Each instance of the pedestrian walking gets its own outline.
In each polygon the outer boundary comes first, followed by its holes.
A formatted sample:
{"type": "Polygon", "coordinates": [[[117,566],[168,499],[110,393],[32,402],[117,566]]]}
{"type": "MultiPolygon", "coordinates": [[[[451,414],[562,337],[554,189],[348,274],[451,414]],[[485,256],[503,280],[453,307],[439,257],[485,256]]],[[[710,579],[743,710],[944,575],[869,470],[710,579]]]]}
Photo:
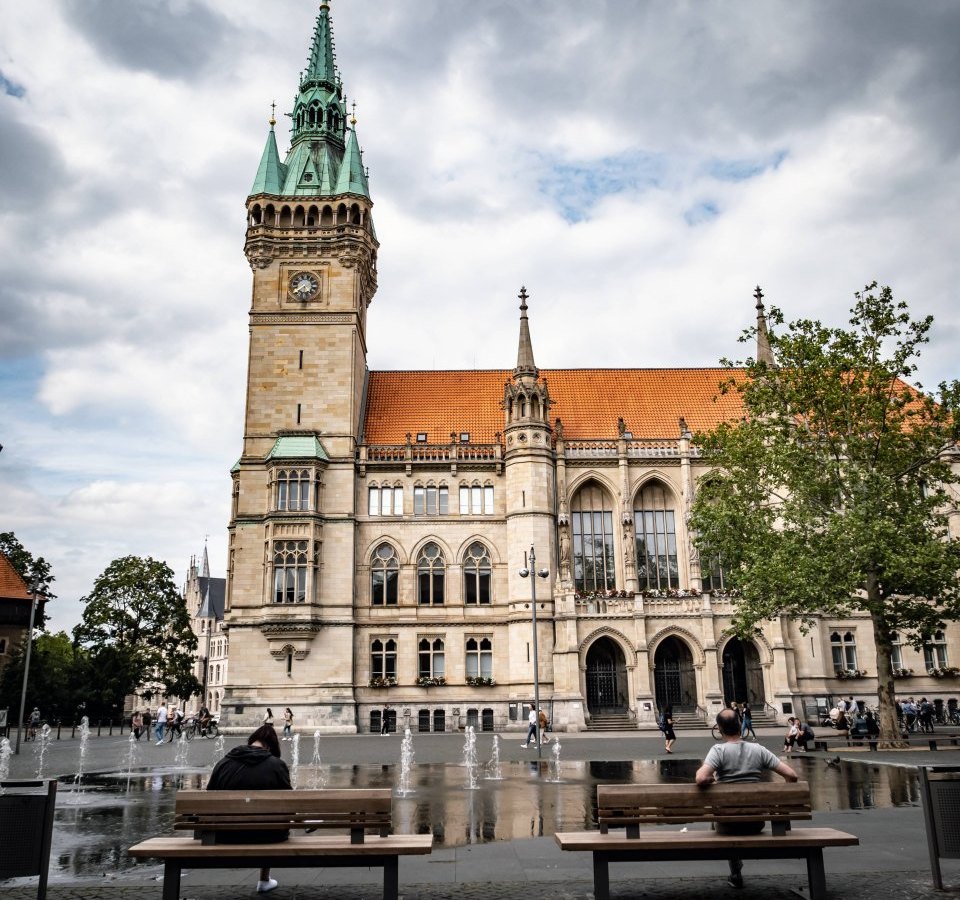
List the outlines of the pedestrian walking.
{"type": "Polygon", "coordinates": [[[156,745],[162,744],[168,716],[168,711],[166,703],[162,702],[158,708],[155,721],[155,725],[156,745]]]}
{"type": "MultiPolygon", "coordinates": [[[[743,743],[740,734],[740,723],[733,709],[721,710],[715,719],[724,740],[711,747],[695,777],[697,785],[706,788],[715,782],[756,782],[760,780],[761,772],[769,769],[780,775],[788,782],[797,782],[797,773],[760,743],[743,743]]],[[[716,822],[715,826],[718,834],[748,835],[760,833],[764,829],[765,821],[752,822],[716,822]]],[[[743,864],[741,859],[730,859],[728,883],[735,888],[743,888],[742,868],[743,864]]]]}
{"type": "Polygon", "coordinates": [[[283,716],[284,721],[283,730],[283,740],[291,740],[293,716],[292,710],[288,707],[286,707],[283,716]]]}
{"type": "Polygon", "coordinates": [[[380,735],[383,736],[388,734],[389,730],[389,708],[385,703],[381,711],[380,735]]]}
{"type": "Polygon", "coordinates": [[[539,740],[537,733],[538,723],[538,716],[533,703],[528,706],[528,730],[525,742],[521,746],[526,749],[532,740],[537,744],[539,740]]]}
{"type": "Polygon", "coordinates": [[[538,712],[538,722],[541,740],[542,743],[548,743],[550,739],[546,735],[550,722],[542,708],[538,712]]]}
{"type": "Polygon", "coordinates": [[[262,724],[269,725],[273,728],[274,722],[274,715],[271,708],[268,707],[264,716],[262,724]]]}
{"type": "Polygon", "coordinates": [[[672,705],[669,704],[662,709],[659,725],[664,737],[664,748],[666,752],[672,754],[676,736],[674,728],[674,723],[672,711],[672,705]]]}
{"type": "Polygon", "coordinates": [[[38,708],[35,706],[30,715],[28,722],[28,732],[25,740],[36,740],[37,732],[40,727],[41,721],[41,714],[38,708]]]}
{"type": "MultiPolygon", "coordinates": [[[[288,766],[281,758],[279,740],[272,725],[265,723],[250,735],[245,746],[235,747],[213,768],[206,790],[292,790],[288,766]]],[[[288,840],[290,831],[241,831],[218,832],[217,841],[223,843],[276,843],[288,840]]],[[[261,867],[256,892],[267,893],[278,887],[278,882],[270,876],[270,867],[261,867]]]]}
{"type": "Polygon", "coordinates": [[[139,741],[143,733],[144,727],[143,715],[139,710],[135,710],[131,719],[131,726],[136,740],[139,741]]]}
{"type": "Polygon", "coordinates": [[[749,703],[745,702],[741,706],[740,714],[741,716],[741,738],[746,739],[748,732],[756,741],[756,735],[752,723],[752,711],[749,703]]]}

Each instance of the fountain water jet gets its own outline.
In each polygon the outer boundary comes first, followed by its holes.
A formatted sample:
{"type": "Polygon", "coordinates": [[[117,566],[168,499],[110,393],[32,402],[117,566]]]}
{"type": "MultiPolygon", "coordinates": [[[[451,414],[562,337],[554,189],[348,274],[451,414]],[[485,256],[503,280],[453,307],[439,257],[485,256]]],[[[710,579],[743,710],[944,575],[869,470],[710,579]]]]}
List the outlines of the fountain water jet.
{"type": "Polygon", "coordinates": [[[37,780],[42,780],[45,756],[48,749],[51,738],[51,730],[49,724],[44,724],[41,729],[39,734],[38,745],[36,748],[37,761],[38,765],[36,776],[37,780]]]}
{"type": "Polygon", "coordinates": [[[80,801],[80,788],[82,781],[90,733],[89,720],[87,716],[82,716],[79,731],[79,755],[77,772],[75,773],[73,785],[71,792],[71,802],[75,803],[80,801]]]}
{"type": "Polygon", "coordinates": [[[547,781],[553,783],[560,783],[561,779],[560,774],[560,759],[561,745],[559,739],[555,736],[553,740],[552,757],[549,768],[549,773],[547,781]]]}
{"type": "MultiPolygon", "coordinates": [[[[13,752],[8,738],[5,737],[0,740],[0,785],[5,781],[9,779],[10,758],[13,752]]],[[[0,786],[0,796],[5,790],[0,786]]]]}
{"type": "Polygon", "coordinates": [[[175,764],[178,769],[182,770],[186,767],[188,754],[188,743],[186,733],[182,732],[177,739],[177,747],[175,759],[175,764]]]}
{"type": "Polygon", "coordinates": [[[401,768],[397,793],[400,797],[406,797],[413,792],[410,783],[411,768],[414,763],[414,752],[412,735],[409,726],[405,726],[404,735],[401,745],[401,768]]]}
{"type": "Polygon", "coordinates": [[[129,793],[132,774],[133,770],[137,761],[138,751],[138,744],[135,733],[131,731],[128,738],[127,765],[127,778],[126,789],[129,793]]]}
{"type": "Polygon", "coordinates": [[[219,734],[215,740],[213,758],[214,764],[224,757],[225,751],[225,737],[223,734],[219,734]]]}
{"type": "Polygon", "coordinates": [[[486,766],[485,780],[502,780],[503,778],[500,757],[500,735],[494,735],[493,738],[491,757],[486,766]]]}
{"type": "Polygon", "coordinates": [[[291,738],[291,761],[290,774],[292,786],[295,790],[298,786],[299,768],[299,750],[300,734],[294,734],[291,738]]]}
{"type": "Polygon", "coordinates": [[[476,736],[474,726],[468,725],[465,732],[465,741],[463,754],[464,764],[467,770],[467,790],[478,790],[478,762],[476,744],[476,736]]]}
{"type": "Polygon", "coordinates": [[[311,762],[313,772],[311,785],[313,789],[319,789],[325,786],[326,778],[321,767],[320,742],[321,733],[318,728],[314,733],[313,755],[311,762]]]}

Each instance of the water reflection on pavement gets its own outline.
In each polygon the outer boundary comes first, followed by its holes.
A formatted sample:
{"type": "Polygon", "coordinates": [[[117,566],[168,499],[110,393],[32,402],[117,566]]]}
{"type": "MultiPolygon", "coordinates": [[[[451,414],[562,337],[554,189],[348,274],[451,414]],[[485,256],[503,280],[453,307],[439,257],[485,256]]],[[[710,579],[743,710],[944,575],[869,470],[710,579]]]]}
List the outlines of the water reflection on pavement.
{"type": "MultiPolygon", "coordinates": [[[[433,833],[437,846],[453,846],[551,835],[557,831],[595,828],[596,784],[609,783],[691,782],[698,764],[695,760],[676,759],[615,762],[561,761],[559,782],[548,781],[548,762],[503,762],[501,780],[480,779],[478,790],[468,790],[464,766],[445,764],[416,765],[412,773],[413,795],[394,799],[394,828],[397,833],[433,833]]],[[[71,792],[70,780],[65,780],[59,797],[52,854],[51,879],[113,875],[147,863],[127,858],[125,849],[145,837],[171,833],[176,789],[205,787],[208,770],[178,771],[167,769],[86,777],[80,792],[71,792]]],[[[789,761],[810,784],[814,810],[856,810],[920,804],[915,770],[847,761],[830,764],[822,757],[798,758],[789,761]]],[[[396,765],[333,766],[323,768],[327,787],[394,787],[399,774],[396,765]]],[[[299,784],[307,788],[316,774],[309,765],[300,765],[299,784]]]]}

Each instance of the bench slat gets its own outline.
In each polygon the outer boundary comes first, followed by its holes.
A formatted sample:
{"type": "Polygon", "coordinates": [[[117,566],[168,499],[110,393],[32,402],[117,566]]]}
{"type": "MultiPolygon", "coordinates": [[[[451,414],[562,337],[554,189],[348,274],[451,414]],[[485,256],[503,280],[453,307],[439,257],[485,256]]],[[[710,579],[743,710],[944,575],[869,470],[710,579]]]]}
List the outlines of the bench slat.
{"type": "Polygon", "coordinates": [[[370,836],[363,844],[351,844],[348,836],[318,835],[293,835],[285,842],[260,844],[221,844],[209,846],[187,837],[156,837],[138,843],[127,851],[128,855],[137,858],[183,859],[200,858],[231,860],[255,859],[264,857],[281,858],[290,857],[331,856],[423,855],[430,853],[433,845],[433,835],[392,835],[388,837],[370,836]]]}
{"type": "Polygon", "coordinates": [[[319,808],[333,812],[388,812],[392,805],[391,789],[353,789],[349,790],[245,791],[202,791],[182,790],[177,793],[175,804],[175,814],[212,814],[251,810],[261,813],[282,812],[303,812],[319,808]]]}
{"type": "Polygon", "coordinates": [[[722,848],[726,846],[749,848],[792,848],[854,846],[860,843],[856,836],[830,828],[805,827],[792,830],[785,835],[775,836],[769,833],[754,835],[720,835],[710,831],[671,832],[660,829],[642,832],[638,838],[627,838],[621,835],[603,834],[599,832],[561,832],[554,835],[562,850],[592,851],[631,850],[689,850],[694,854],[697,849],[722,848]]]}

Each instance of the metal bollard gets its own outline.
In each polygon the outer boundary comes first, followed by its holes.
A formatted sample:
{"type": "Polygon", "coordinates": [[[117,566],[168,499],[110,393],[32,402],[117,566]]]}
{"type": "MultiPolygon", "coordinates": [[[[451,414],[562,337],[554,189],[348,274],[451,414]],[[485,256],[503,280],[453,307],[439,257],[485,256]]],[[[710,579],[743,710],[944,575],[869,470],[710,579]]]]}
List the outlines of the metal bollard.
{"type": "Polygon", "coordinates": [[[101,736],[102,723],[102,719],[98,719],[97,732],[97,737],[101,736]]]}
{"type": "Polygon", "coordinates": [[[74,723],[72,727],[71,734],[71,738],[75,738],[76,734],[76,723],[74,723]]]}
{"type": "Polygon", "coordinates": [[[61,733],[62,723],[59,719],[57,722],[57,740],[61,740],[61,733]]]}
{"type": "Polygon", "coordinates": [[[935,740],[929,740],[928,742],[929,748],[931,751],[935,751],[938,749],[937,746],[937,741],[935,740]]]}

